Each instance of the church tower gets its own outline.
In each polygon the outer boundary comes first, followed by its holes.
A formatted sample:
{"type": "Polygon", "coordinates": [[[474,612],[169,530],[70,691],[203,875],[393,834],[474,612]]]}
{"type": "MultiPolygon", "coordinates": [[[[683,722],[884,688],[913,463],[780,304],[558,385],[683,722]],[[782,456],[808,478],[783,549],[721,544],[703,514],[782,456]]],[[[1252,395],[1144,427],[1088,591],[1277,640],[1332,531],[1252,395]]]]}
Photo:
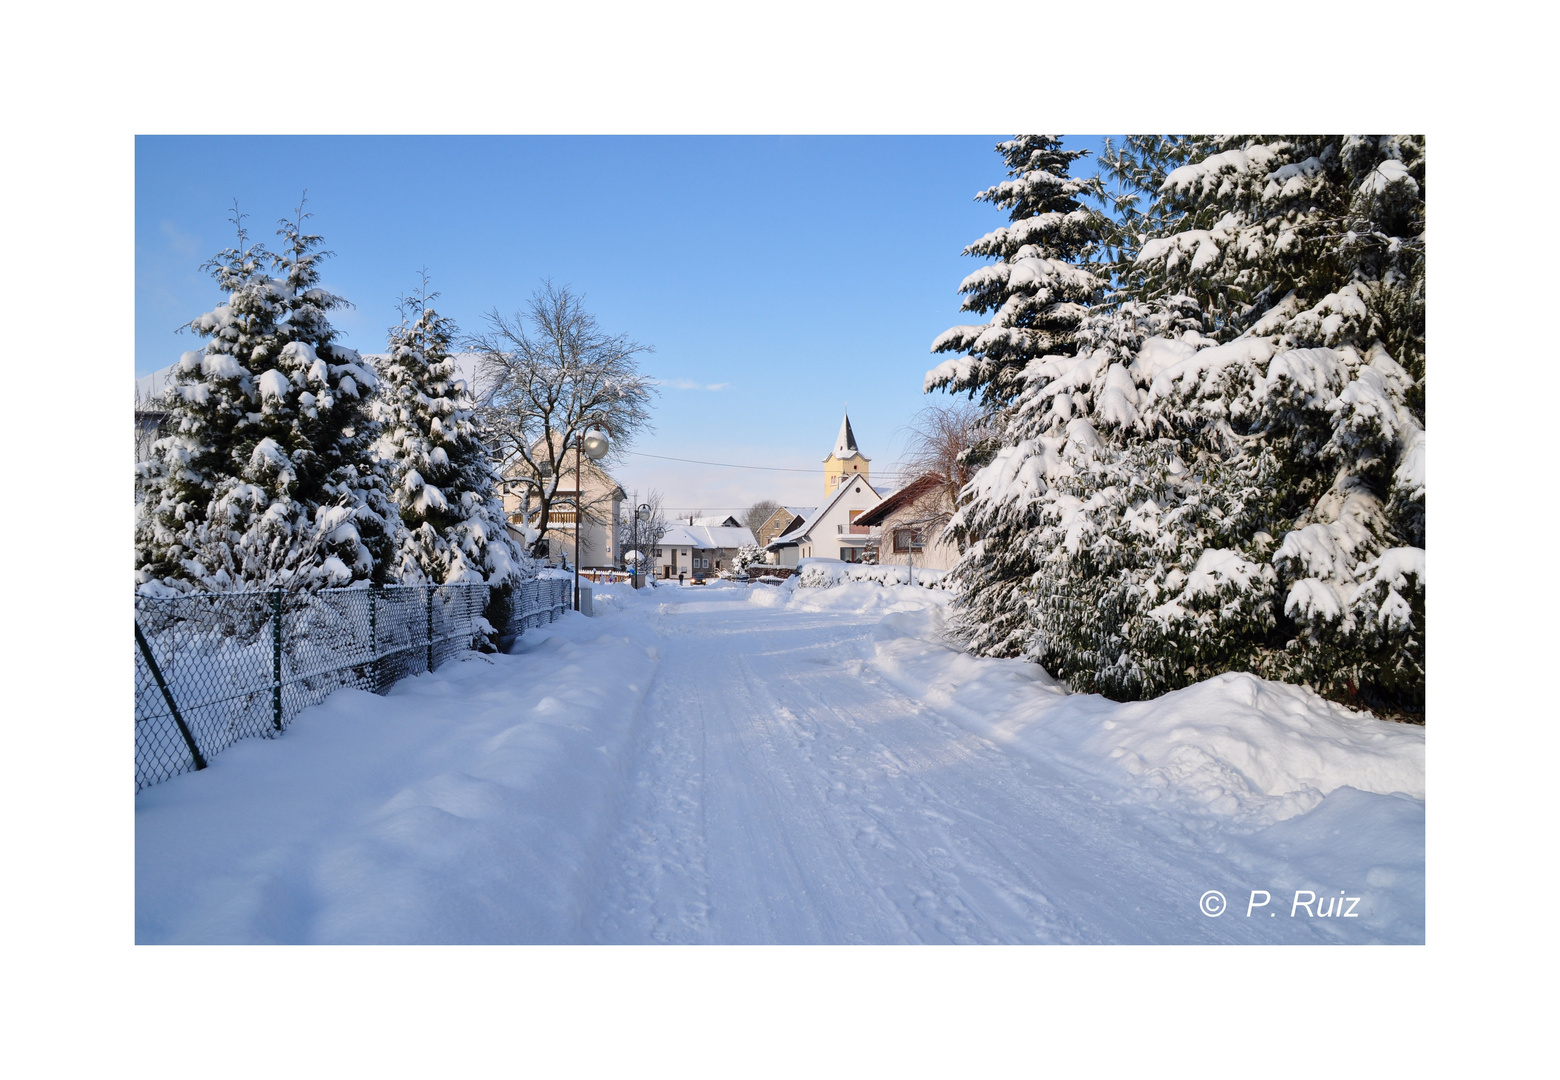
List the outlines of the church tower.
{"type": "Polygon", "coordinates": [[[825,471],[825,497],[832,495],[843,479],[858,477],[869,480],[869,459],[858,450],[847,412],[844,417],[832,454],[824,459],[825,471]]]}

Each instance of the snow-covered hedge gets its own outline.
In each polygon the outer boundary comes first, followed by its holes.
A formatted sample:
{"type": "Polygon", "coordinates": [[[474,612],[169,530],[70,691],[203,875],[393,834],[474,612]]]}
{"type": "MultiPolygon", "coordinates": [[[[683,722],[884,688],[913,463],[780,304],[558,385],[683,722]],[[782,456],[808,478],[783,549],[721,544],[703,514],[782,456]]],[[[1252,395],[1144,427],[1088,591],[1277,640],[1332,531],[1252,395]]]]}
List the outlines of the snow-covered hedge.
{"type": "MultiPolygon", "coordinates": [[[[811,588],[830,588],[845,582],[867,582],[882,585],[912,585],[910,570],[904,566],[851,564],[831,559],[806,559],[799,562],[798,587],[811,588]]],[[[944,571],[915,568],[913,585],[929,588],[943,588],[944,571]]]]}

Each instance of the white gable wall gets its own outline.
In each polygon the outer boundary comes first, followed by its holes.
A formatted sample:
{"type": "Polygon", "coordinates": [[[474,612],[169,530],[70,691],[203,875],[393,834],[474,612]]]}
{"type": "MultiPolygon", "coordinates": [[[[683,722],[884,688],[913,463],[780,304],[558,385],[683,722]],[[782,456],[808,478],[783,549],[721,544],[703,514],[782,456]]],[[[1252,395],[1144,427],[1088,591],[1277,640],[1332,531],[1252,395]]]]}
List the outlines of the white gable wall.
{"type": "Polygon", "coordinates": [[[851,558],[852,554],[865,547],[870,537],[866,529],[857,535],[850,532],[850,511],[867,511],[881,501],[881,497],[866,479],[852,479],[847,483],[842,483],[836,494],[821,510],[816,520],[809,523],[793,550],[796,558],[851,558]]]}

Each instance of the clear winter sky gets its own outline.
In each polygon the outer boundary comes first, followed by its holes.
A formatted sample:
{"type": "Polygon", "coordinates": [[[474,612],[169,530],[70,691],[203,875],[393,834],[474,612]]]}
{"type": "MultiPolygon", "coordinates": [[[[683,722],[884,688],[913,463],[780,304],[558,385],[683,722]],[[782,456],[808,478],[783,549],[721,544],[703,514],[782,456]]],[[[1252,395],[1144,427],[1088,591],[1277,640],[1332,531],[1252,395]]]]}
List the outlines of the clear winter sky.
{"type": "MultiPolygon", "coordinates": [[[[958,283],[984,261],[959,255],[963,247],[1006,221],[1006,213],[972,196],[1006,176],[993,136],[779,136],[270,137],[140,136],[135,142],[136,376],[165,367],[201,341],[180,327],[222,300],[201,264],[235,239],[228,217],[235,198],[253,238],[269,243],[306,188],[312,228],[335,255],[323,264],[323,283],[355,305],[332,316],[346,344],[364,352],[382,352],[399,296],[413,289],[426,266],[441,309],[467,331],[481,330],[485,312],[519,310],[545,277],[580,293],[603,329],[655,347],[640,366],[662,382],[651,430],[633,443],[641,454],[806,470],[786,472],[711,467],[630,455],[611,467],[628,492],[658,489],[672,509],[730,509],[768,498],[787,504],[815,505],[823,493],[821,460],[831,447],[847,402],[857,440],[878,475],[892,472],[914,413],[945,396],[920,393],[933,339],[950,326],[977,319],[959,311],[958,283]]],[[[1100,139],[1081,136],[1067,144],[1098,151],[1100,139]]]]}

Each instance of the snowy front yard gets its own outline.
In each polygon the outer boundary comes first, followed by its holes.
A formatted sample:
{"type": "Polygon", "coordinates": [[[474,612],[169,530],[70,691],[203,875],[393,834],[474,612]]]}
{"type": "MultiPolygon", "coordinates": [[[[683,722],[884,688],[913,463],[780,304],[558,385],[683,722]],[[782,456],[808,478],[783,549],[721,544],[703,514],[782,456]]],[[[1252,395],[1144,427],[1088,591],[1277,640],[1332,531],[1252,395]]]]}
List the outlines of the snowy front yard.
{"type": "Polygon", "coordinates": [[[597,619],[574,616],[525,636],[516,655],[468,659],[402,682],[385,699],[351,689],[300,715],[282,739],[243,741],[207,768],[137,795],[136,934],[139,942],[785,943],[1042,942],[1424,942],[1424,730],[1363,718],[1292,687],[1231,675],[1136,705],[1064,693],[1031,663],[971,658],[942,643],[943,592],[855,583],[828,589],[722,587],[597,592],[597,619]]]}

